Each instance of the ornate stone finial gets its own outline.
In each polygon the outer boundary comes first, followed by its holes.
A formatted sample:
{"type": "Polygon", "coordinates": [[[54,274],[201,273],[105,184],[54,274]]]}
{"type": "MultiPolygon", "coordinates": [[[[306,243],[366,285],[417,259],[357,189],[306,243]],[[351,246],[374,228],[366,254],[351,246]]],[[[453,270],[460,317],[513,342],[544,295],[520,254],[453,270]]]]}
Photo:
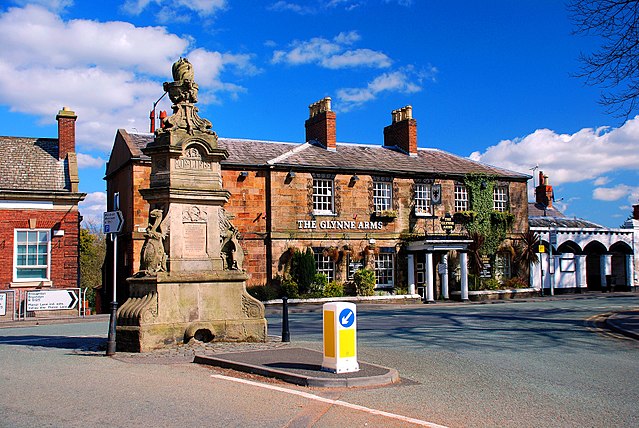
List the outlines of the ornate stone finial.
{"type": "Polygon", "coordinates": [[[198,132],[213,135],[216,134],[211,130],[212,126],[211,122],[198,116],[198,109],[194,104],[198,102],[198,86],[194,79],[194,69],[190,62],[185,58],[181,58],[172,65],[173,82],[165,82],[163,86],[164,90],[168,93],[169,97],[173,103],[173,114],[163,120],[161,129],[156,131],[156,135],[161,135],[178,131],[185,131],[189,135],[194,135],[198,132]]]}
{"type": "Polygon", "coordinates": [[[172,73],[174,81],[178,82],[186,80],[190,81],[194,81],[194,73],[193,68],[190,62],[185,58],[180,57],[179,60],[174,63],[172,67],[172,73]]]}
{"type": "Polygon", "coordinates": [[[326,97],[310,105],[309,106],[309,119],[319,114],[324,112],[331,111],[331,97],[326,97]]]}

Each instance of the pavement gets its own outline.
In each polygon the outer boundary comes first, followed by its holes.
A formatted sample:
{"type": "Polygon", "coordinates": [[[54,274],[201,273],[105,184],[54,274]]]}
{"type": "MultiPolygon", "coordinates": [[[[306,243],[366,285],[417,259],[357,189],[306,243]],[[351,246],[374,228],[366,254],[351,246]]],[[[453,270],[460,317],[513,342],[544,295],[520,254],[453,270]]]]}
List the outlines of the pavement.
{"type": "MultiPolygon", "coordinates": [[[[191,362],[219,367],[266,377],[276,378],[289,383],[305,386],[328,388],[372,387],[388,385],[400,382],[400,374],[394,369],[376,365],[359,360],[359,371],[347,373],[334,373],[322,370],[323,353],[316,350],[297,347],[288,342],[282,342],[280,336],[269,336],[266,342],[242,343],[216,342],[205,343],[194,340],[187,344],[181,344],[146,353],[118,353],[111,358],[131,363],[146,364],[171,364],[191,362]]],[[[604,315],[605,327],[632,338],[639,340],[639,310],[631,310],[604,315]]],[[[56,320],[40,320],[0,323],[0,327],[13,327],[66,322],[108,321],[108,315],[97,315],[83,318],[56,320]]],[[[601,297],[600,293],[595,295],[568,295],[533,299],[554,300],[601,297]]],[[[321,310],[321,305],[299,305],[294,311],[310,311],[321,310]]],[[[608,293],[606,297],[637,295],[631,292],[608,293]]],[[[485,304],[489,302],[451,303],[446,304],[485,304]]],[[[278,310],[272,306],[270,310],[278,310]]]]}

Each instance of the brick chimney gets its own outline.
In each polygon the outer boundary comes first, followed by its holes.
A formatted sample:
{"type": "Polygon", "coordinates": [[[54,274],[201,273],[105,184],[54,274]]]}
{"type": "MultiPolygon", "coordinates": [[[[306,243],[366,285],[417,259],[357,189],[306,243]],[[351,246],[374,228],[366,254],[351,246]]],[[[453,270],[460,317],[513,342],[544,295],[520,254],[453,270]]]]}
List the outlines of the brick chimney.
{"type": "Polygon", "coordinates": [[[416,120],[412,118],[412,107],[411,105],[392,111],[392,124],[384,128],[384,147],[391,148],[397,148],[413,157],[418,156],[417,147],[417,125],[416,120]]]}
{"type": "Polygon", "coordinates": [[[75,153],[75,124],[77,117],[74,111],[69,110],[67,107],[63,107],[58,113],[56,117],[58,124],[58,133],[59,155],[60,160],[66,159],[68,153],[75,153]]]}
{"type": "Polygon", "coordinates": [[[306,138],[306,142],[317,141],[323,145],[327,150],[336,151],[336,114],[331,109],[331,97],[326,97],[321,100],[310,105],[309,108],[309,119],[305,120],[306,138]]]}
{"type": "Polygon", "coordinates": [[[548,176],[543,174],[543,171],[539,171],[539,185],[535,188],[536,203],[546,206],[546,207],[551,209],[554,197],[554,194],[552,186],[548,184],[548,176]]]}

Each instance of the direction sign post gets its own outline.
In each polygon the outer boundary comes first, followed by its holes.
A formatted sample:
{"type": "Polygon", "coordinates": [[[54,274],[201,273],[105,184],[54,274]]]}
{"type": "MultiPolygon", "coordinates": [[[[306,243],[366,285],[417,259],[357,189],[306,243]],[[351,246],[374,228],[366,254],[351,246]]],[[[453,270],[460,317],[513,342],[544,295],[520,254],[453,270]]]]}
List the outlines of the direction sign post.
{"type": "Polygon", "coordinates": [[[28,291],[26,301],[26,311],[62,310],[67,310],[75,308],[79,301],[78,296],[74,290],[39,290],[35,291],[28,291]]]}
{"type": "Polygon", "coordinates": [[[118,303],[117,302],[117,290],[116,286],[117,282],[117,234],[121,232],[124,221],[122,213],[119,209],[119,192],[114,194],[114,207],[115,211],[104,212],[103,230],[105,234],[111,234],[113,242],[113,300],[111,303],[111,312],[108,335],[106,355],[109,356],[114,355],[116,351],[116,320],[118,303]]]}
{"type": "Polygon", "coordinates": [[[359,366],[357,360],[356,325],[356,304],[347,302],[331,302],[323,304],[323,344],[324,352],[322,366],[322,370],[337,373],[346,373],[359,371],[359,366]]]}

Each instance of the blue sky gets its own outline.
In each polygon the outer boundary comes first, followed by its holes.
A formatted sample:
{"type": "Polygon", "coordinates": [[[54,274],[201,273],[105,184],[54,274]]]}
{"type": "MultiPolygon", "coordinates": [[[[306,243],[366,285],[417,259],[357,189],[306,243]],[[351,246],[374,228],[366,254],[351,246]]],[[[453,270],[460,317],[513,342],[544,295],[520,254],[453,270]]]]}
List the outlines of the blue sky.
{"type": "MultiPolygon", "coordinates": [[[[598,46],[597,38],[572,35],[572,24],[561,0],[502,0],[441,2],[422,0],[331,0],[320,2],[261,0],[152,0],[97,2],[81,0],[6,1],[0,7],[0,38],[4,43],[0,57],[0,135],[54,137],[57,132],[55,114],[64,105],[76,111],[81,190],[89,194],[81,209],[84,217],[101,216],[105,202],[103,174],[117,128],[148,132],[148,115],[154,101],[162,95],[162,82],[171,80],[171,64],[183,55],[194,64],[196,80],[200,86],[200,112],[222,137],[302,142],[309,104],[330,95],[337,115],[337,141],[382,144],[384,127],[391,123],[391,110],[411,104],[418,123],[419,147],[433,147],[528,174],[537,164],[555,186],[556,205],[568,215],[580,217],[614,228],[622,224],[639,198],[639,119],[624,120],[609,116],[598,102],[600,89],[587,86],[578,77],[580,52],[590,52],[598,46]]],[[[168,100],[163,100],[159,107],[170,111],[168,100]]]]}

